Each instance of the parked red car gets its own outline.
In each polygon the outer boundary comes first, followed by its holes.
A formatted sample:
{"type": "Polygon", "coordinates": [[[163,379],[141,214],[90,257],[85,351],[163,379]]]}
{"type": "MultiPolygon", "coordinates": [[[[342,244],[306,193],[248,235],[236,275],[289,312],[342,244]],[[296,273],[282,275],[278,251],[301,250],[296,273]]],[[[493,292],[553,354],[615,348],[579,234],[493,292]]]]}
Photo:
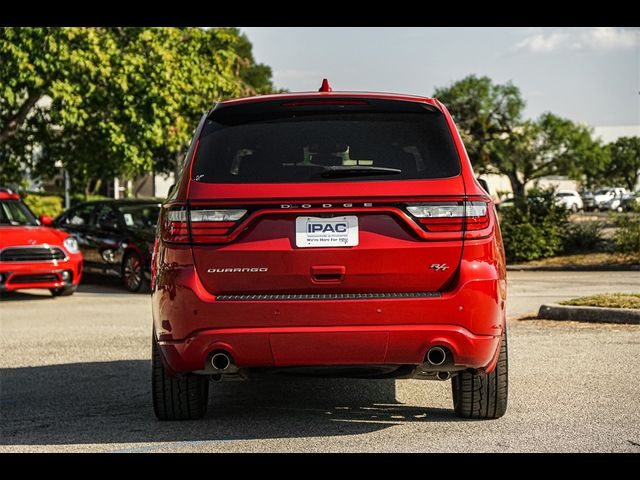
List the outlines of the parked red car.
{"type": "Polygon", "coordinates": [[[318,93],[280,94],[224,101],[201,117],[179,181],[161,211],[152,268],[153,344],[153,406],[159,420],[200,418],[206,412],[210,379],[220,381],[271,372],[366,378],[406,378],[452,380],[454,410],[457,416],[482,419],[502,417],[507,405],[506,269],[504,252],[494,204],[476,179],[460,136],[445,106],[435,99],[395,94],[332,92],[325,81],[318,93]]]}
{"type": "Polygon", "coordinates": [[[66,296],[74,293],[82,275],[82,257],[75,239],[63,232],[49,227],[52,223],[52,218],[43,215],[37,219],[17,194],[5,188],[0,190],[0,293],[21,289],[42,288],[49,289],[54,296],[66,296]]]}

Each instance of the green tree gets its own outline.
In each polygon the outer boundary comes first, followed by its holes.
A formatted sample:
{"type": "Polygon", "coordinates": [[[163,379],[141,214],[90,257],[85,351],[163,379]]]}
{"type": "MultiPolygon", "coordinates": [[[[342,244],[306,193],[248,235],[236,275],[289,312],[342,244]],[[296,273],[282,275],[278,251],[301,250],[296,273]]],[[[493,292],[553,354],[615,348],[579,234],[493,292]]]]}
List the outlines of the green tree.
{"type": "Polygon", "coordinates": [[[632,137],[620,137],[614,142],[607,145],[607,149],[610,155],[610,160],[605,169],[605,177],[609,183],[614,182],[619,182],[623,184],[630,190],[634,190],[640,174],[640,137],[634,136],[632,137]]]}
{"type": "Polygon", "coordinates": [[[545,113],[535,120],[523,120],[523,111],[525,104],[518,88],[509,82],[504,85],[496,85],[487,77],[477,77],[472,75],[447,87],[436,89],[434,96],[445,104],[454,117],[472,162],[480,173],[497,173],[506,175],[509,179],[515,197],[524,197],[526,183],[547,175],[568,175],[574,178],[583,178],[585,169],[596,169],[603,165],[605,153],[599,143],[593,140],[591,129],[550,113],[545,113]]]}
{"type": "Polygon", "coordinates": [[[519,195],[523,194],[526,183],[550,175],[565,175],[582,181],[586,172],[599,169],[605,163],[606,153],[600,143],[592,138],[592,130],[588,127],[557,116],[548,112],[536,119],[522,122],[509,137],[495,143],[495,147],[498,153],[496,157],[500,163],[497,166],[498,172],[508,174],[514,192],[519,195]]]}
{"type": "Polygon", "coordinates": [[[41,103],[48,98],[55,98],[62,107],[57,114],[70,122],[82,122],[78,107],[83,100],[76,86],[89,66],[100,69],[105,66],[94,64],[98,38],[92,31],[75,28],[62,29],[56,28],[4,28],[0,29],[0,182],[20,182],[24,177],[23,165],[33,169],[33,159],[39,142],[46,134],[47,125],[50,121],[50,109],[41,103]]]}
{"type": "Polygon", "coordinates": [[[27,166],[35,176],[52,175],[59,161],[70,172],[74,189],[90,193],[102,179],[117,176],[131,177],[151,171],[167,172],[176,170],[186,150],[194,127],[202,113],[210,108],[215,101],[235,96],[266,92],[273,88],[268,67],[254,64],[250,42],[235,29],[217,28],[206,30],[195,28],[3,28],[0,32],[0,182],[15,181],[24,178],[23,166],[27,166]],[[49,105],[41,103],[48,98],[49,105]]]}
{"type": "Polygon", "coordinates": [[[237,35],[237,40],[235,43],[234,49],[240,60],[238,63],[238,75],[247,87],[246,94],[254,95],[261,94],[267,94],[276,92],[285,92],[281,89],[276,90],[272,82],[272,70],[270,66],[256,63],[252,51],[252,45],[245,34],[240,33],[239,29],[233,28],[230,31],[237,35]]]}
{"type": "Polygon", "coordinates": [[[489,173],[495,170],[494,166],[501,163],[495,148],[495,143],[501,143],[512,135],[521,123],[525,103],[518,88],[509,82],[504,85],[495,85],[490,78],[471,75],[446,87],[436,88],[433,95],[445,104],[454,118],[464,142],[470,158],[480,173],[489,173]]]}

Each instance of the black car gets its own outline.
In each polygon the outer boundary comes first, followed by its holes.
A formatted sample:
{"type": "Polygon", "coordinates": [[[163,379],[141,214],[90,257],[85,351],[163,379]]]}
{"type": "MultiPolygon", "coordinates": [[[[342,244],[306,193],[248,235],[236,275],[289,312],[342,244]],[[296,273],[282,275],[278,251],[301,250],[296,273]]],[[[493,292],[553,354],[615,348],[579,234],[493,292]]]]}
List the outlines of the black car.
{"type": "Polygon", "coordinates": [[[150,277],[151,257],[153,250],[156,225],[162,201],[155,199],[126,199],[124,200],[107,200],[81,203],[69,209],[56,218],[54,223],[56,227],[68,232],[75,237],[83,254],[85,271],[120,276],[124,285],[129,291],[136,292],[147,288],[150,277]]]}

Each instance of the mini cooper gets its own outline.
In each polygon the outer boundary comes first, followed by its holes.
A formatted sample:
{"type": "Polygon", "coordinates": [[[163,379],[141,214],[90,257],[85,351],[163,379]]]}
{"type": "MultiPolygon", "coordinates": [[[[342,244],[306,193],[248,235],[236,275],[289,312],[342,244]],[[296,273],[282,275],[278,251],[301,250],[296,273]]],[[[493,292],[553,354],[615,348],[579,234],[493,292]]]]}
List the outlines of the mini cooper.
{"type": "Polygon", "coordinates": [[[37,288],[49,289],[53,296],[68,296],[74,293],[82,275],[83,258],[79,250],[77,241],[66,233],[51,227],[53,219],[43,214],[37,219],[27,206],[22,201],[20,196],[8,189],[0,188],[0,292],[37,288]]]}
{"type": "Polygon", "coordinates": [[[325,80],[318,92],[268,95],[219,102],[202,117],[196,130],[179,179],[161,209],[152,264],[152,393],[155,415],[162,420],[196,419],[206,414],[209,391],[219,382],[269,373],[370,378],[424,379],[451,382],[454,413],[463,418],[494,419],[504,415],[507,405],[506,267],[504,251],[494,204],[476,177],[451,115],[437,99],[387,93],[333,92],[325,80]]]}

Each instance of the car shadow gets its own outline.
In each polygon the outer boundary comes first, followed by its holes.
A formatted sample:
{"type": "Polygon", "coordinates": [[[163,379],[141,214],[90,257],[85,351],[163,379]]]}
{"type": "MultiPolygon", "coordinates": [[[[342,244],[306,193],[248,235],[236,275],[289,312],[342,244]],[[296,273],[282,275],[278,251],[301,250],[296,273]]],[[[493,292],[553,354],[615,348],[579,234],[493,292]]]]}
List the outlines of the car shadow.
{"type": "Polygon", "coordinates": [[[84,293],[115,294],[119,294],[140,295],[144,294],[148,295],[151,293],[147,290],[138,292],[130,292],[124,287],[120,278],[112,275],[104,275],[93,273],[87,273],[85,272],[78,287],[77,292],[84,293]]]}
{"type": "MultiPolygon", "coordinates": [[[[118,277],[113,276],[88,273],[84,273],[80,283],[76,291],[80,293],[101,294],[123,294],[136,295],[151,294],[148,290],[135,293],[127,291],[118,277]]],[[[0,301],[25,301],[36,300],[55,299],[47,289],[29,289],[9,292],[0,292],[0,301]]]]}
{"type": "Polygon", "coordinates": [[[20,291],[4,292],[0,293],[0,302],[11,301],[20,301],[43,300],[50,299],[54,298],[52,294],[46,289],[41,290],[25,291],[20,291]]]}
{"type": "Polygon", "coordinates": [[[368,433],[406,422],[423,422],[456,421],[452,410],[404,405],[396,400],[395,381],[391,379],[374,380],[295,378],[268,375],[246,381],[211,384],[209,409],[205,418],[197,421],[163,422],[156,420],[151,407],[150,361],[132,360],[0,369],[2,417],[1,445],[50,445],[104,443],[170,442],[210,442],[236,440],[349,435],[368,433]]]}

